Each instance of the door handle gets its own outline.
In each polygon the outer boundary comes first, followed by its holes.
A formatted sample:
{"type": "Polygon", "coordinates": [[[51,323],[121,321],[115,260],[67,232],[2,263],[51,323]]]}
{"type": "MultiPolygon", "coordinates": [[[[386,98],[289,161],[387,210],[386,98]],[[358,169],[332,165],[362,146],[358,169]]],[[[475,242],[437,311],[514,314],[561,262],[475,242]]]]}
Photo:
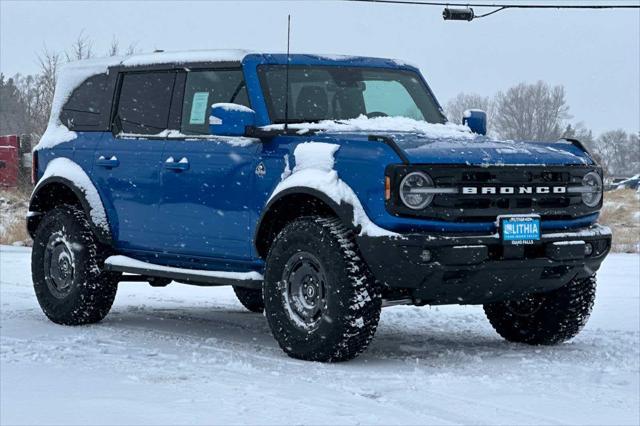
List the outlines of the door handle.
{"type": "Polygon", "coordinates": [[[189,170],[189,163],[187,158],[186,157],[182,157],[179,161],[176,162],[173,157],[168,157],[165,161],[164,165],[165,169],[171,170],[176,172],[189,170]]]}
{"type": "Polygon", "coordinates": [[[120,163],[116,156],[112,156],[108,159],[104,156],[100,156],[96,161],[96,165],[103,167],[110,168],[118,167],[120,163]]]}

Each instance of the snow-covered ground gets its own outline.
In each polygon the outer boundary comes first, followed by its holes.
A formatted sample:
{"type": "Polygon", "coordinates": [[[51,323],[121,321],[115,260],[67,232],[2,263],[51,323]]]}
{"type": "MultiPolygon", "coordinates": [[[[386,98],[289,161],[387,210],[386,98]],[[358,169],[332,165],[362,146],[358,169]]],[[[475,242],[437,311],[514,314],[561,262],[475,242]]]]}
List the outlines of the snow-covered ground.
{"type": "Polygon", "coordinates": [[[265,317],[244,311],[229,288],[201,288],[175,284],[163,289],[137,283],[121,284],[112,313],[101,324],[74,328],[51,324],[41,313],[31,287],[29,248],[1,247],[0,252],[0,402],[0,424],[356,424],[639,424],[640,349],[639,318],[640,256],[629,254],[611,254],[600,274],[597,303],[587,328],[573,341],[556,347],[532,347],[503,342],[492,330],[479,307],[389,308],[383,311],[380,328],[368,351],[353,362],[331,365],[298,361],[286,357],[271,337],[265,317]]]}

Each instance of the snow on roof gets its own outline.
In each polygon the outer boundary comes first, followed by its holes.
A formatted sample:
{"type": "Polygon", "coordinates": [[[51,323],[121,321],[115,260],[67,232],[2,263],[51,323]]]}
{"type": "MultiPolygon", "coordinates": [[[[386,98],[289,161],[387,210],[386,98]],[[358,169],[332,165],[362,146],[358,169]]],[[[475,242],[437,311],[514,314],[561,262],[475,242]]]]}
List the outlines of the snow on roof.
{"type": "Polygon", "coordinates": [[[160,52],[122,57],[118,56],[76,61],[63,65],[60,70],[52,104],[51,113],[47,129],[35,149],[50,148],[60,143],[72,140],[77,137],[76,133],[71,131],[60,121],[59,117],[63,107],[75,89],[91,76],[108,73],[109,67],[120,65],[124,67],[170,63],[207,62],[223,62],[242,61],[246,55],[252,52],[242,50],[196,50],[192,51],[172,52],[160,52]]]}
{"type": "Polygon", "coordinates": [[[309,56],[314,56],[323,59],[325,59],[333,61],[345,61],[357,59],[358,59],[362,58],[358,56],[339,54],[334,54],[328,53],[330,54],[309,54],[309,56]]]}
{"type": "Polygon", "coordinates": [[[229,62],[242,61],[246,55],[253,53],[251,51],[236,49],[234,50],[196,50],[186,51],[156,52],[152,53],[135,55],[125,58],[121,63],[122,66],[134,66],[173,63],[206,62],[229,62]]]}

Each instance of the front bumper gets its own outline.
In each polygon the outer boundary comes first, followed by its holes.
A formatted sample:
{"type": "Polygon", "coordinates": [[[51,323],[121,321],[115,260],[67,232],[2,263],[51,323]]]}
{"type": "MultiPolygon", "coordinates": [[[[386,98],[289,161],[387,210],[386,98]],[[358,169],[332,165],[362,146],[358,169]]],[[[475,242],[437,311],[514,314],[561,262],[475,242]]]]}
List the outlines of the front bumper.
{"type": "Polygon", "coordinates": [[[405,234],[401,238],[358,236],[358,243],[363,256],[377,280],[385,285],[385,290],[391,298],[412,298],[416,303],[437,304],[477,304],[516,299],[526,294],[551,291],[563,286],[573,279],[591,276],[597,271],[611,248],[611,231],[606,227],[596,224],[587,228],[568,232],[555,232],[542,234],[540,242],[532,245],[518,246],[503,245],[498,235],[446,235],[405,234]],[[587,244],[591,249],[591,254],[587,255],[587,244]]]}

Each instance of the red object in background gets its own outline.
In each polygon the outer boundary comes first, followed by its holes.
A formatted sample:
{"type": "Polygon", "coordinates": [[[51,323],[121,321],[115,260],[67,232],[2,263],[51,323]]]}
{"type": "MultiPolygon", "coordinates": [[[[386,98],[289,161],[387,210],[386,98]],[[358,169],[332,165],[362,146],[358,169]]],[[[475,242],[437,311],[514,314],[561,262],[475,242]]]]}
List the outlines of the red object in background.
{"type": "Polygon", "coordinates": [[[19,138],[15,135],[11,135],[7,136],[0,136],[0,187],[16,187],[18,184],[18,176],[20,164],[19,146],[19,138]]]}

